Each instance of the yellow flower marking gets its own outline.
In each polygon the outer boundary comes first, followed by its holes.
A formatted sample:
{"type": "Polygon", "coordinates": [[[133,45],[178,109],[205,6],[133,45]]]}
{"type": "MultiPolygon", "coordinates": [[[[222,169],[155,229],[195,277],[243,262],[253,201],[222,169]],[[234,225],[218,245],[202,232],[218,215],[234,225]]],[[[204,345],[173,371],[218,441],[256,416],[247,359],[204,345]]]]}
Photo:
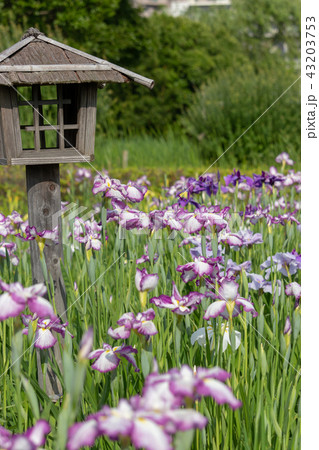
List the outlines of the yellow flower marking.
{"type": "Polygon", "coordinates": [[[40,258],[44,257],[43,256],[43,252],[45,244],[45,239],[38,236],[37,235],[35,239],[38,244],[39,249],[40,253],[40,258]]]}
{"type": "Polygon", "coordinates": [[[226,303],[226,308],[230,317],[232,317],[233,312],[235,307],[235,303],[234,299],[233,301],[228,300],[226,303]]]}

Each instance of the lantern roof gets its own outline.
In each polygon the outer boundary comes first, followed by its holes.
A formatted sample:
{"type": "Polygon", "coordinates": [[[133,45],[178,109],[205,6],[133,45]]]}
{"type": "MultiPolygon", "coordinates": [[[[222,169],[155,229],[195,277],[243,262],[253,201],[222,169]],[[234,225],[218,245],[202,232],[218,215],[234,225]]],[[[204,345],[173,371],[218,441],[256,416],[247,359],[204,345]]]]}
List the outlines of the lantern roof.
{"type": "Polygon", "coordinates": [[[49,38],[35,28],[29,28],[21,40],[9,48],[0,53],[0,85],[37,85],[60,84],[87,83],[95,83],[104,84],[109,82],[124,83],[133,81],[149,88],[154,87],[154,81],[103,59],[94,56],[49,38]]]}

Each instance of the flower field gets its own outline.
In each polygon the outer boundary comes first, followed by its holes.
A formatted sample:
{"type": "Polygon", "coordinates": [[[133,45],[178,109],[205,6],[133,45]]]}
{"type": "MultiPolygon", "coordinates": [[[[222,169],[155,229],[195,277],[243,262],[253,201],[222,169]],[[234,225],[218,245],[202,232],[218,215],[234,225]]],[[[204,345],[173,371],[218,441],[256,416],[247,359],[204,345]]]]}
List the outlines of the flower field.
{"type": "Polygon", "coordinates": [[[145,176],[125,183],[113,178],[105,171],[97,173],[87,168],[78,168],[69,187],[62,194],[64,259],[61,266],[67,297],[67,312],[59,317],[55,309],[53,284],[46,270],[43,250],[48,243],[57,242],[58,230],[38,230],[28,225],[25,207],[20,201],[21,210],[0,215],[0,448],[16,450],[44,448],[74,450],[87,446],[98,449],[143,448],[147,450],[228,449],[300,449],[300,325],[301,319],[300,256],[300,173],[293,169],[294,163],[287,153],[281,153],[269,170],[249,176],[235,170],[223,177],[218,173],[205,173],[197,179],[184,177],[164,188],[153,186],[145,176]],[[34,239],[38,242],[46,284],[32,285],[29,245],[34,239]],[[40,356],[44,375],[49,365],[61,387],[61,396],[51,401],[45,385],[40,388],[37,362],[40,356]],[[60,349],[62,364],[55,360],[53,348],[60,349]]]}

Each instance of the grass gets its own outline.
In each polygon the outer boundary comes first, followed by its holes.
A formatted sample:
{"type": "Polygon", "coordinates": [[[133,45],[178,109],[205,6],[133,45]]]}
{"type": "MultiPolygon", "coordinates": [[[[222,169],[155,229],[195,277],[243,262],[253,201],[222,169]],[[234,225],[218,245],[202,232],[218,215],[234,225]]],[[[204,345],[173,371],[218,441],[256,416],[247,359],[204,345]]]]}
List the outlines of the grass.
{"type": "Polygon", "coordinates": [[[185,167],[196,167],[204,165],[200,157],[199,150],[191,141],[184,137],[169,133],[169,135],[156,137],[147,135],[131,136],[120,138],[109,137],[101,135],[97,136],[96,143],[96,152],[95,161],[98,167],[104,167],[109,170],[116,168],[124,168],[128,167],[135,168],[157,168],[173,170],[185,167]],[[127,161],[125,155],[125,151],[127,155],[127,161]]]}
{"type": "MultiPolygon", "coordinates": [[[[167,230],[163,231],[162,239],[156,239],[155,235],[126,232],[126,239],[121,239],[115,223],[105,224],[105,210],[102,209],[101,217],[104,231],[109,237],[107,244],[90,258],[82,246],[73,253],[70,240],[65,239],[63,275],[67,292],[69,329],[75,337],[62,343],[64,367],[62,372],[56,369],[64,391],[62,404],[53,404],[40,389],[37,382],[34,347],[29,348],[30,341],[21,335],[21,323],[19,319],[9,319],[0,324],[1,351],[0,362],[0,381],[1,403],[0,424],[15,432],[22,432],[34,424],[39,417],[49,420],[52,430],[47,440],[46,449],[63,449],[66,441],[67,426],[97,411],[105,404],[116,406],[119,398],[127,398],[141,392],[145,377],[150,370],[150,357],[156,356],[160,372],[183,365],[210,367],[217,365],[231,372],[230,386],[244,405],[234,412],[227,406],[218,405],[208,397],[197,404],[199,409],[210,421],[205,430],[196,432],[190,444],[191,449],[299,449],[300,443],[300,309],[294,310],[294,301],[285,295],[284,288],[274,302],[270,294],[259,295],[255,290],[249,292],[259,315],[257,319],[252,319],[249,314],[234,319],[234,327],[241,332],[242,342],[237,352],[230,347],[222,354],[216,341],[211,349],[190,344],[190,335],[200,327],[207,326],[202,316],[210,301],[206,300],[192,315],[183,317],[179,323],[170,311],[157,308],[155,322],[159,333],[152,338],[151,347],[146,348],[137,336],[131,336],[127,343],[138,348],[137,364],[143,369],[137,374],[124,361],[115,372],[101,374],[78,360],[79,342],[85,330],[92,324],[94,329],[94,349],[100,348],[103,342],[113,343],[106,333],[110,325],[114,327],[121,314],[128,311],[139,312],[141,307],[134,281],[136,266],[135,260],[144,253],[144,244],[148,244],[151,253],[157,252],[160,256],[156,263],[151,262],[145,265],[148,271],[159,274],[159,286],[148,296],[170,295],[172,279],[182,294],[198,290],[194,282],[185,285],[176,271],[176,266],[190,260],[189,247],[179,247],[182,237],[179,233],[174,240],[169,239],[167,230]],[[287,314],[291,317],[293,333],[288,347],[282,335],[287,314]],[[20,355],[20,360],[10,368],[12,362],[20,355]],[[78,293],[74,291],[74,281],[78,286],[78,293]]],[[[238,263],[251,259],[253,273],[260,273],[260,264],[276,252],[300,250],[300,234],[295,225],[274,226],[271,235],[264,221],[250,227],[253,231],[262,233],[264,243],[249,249],[243,248],[239,251],[229,250],[227,257],[238,263]]],[[[13,267],[8,259],[0,258],[0,278],[8,282],[19,281],[26,286],[32,285],[28,244],[18,241],[18,253],[21,260],[19,266],[13,267]]],[[[234,198],[218,194],[216,202],[233,207],[235,200],[240,211],[245,203],[234,198]]],[[[120,449],[119,445],[101,437],[95,444],[95,449],[120,449]]],[[[89,189],[84,186],[81,190],[84,204],[92,204],[96,202],[89,189]]],[[[241,296],[248,297],[247,278],[242,275],[239,281],[241,296]]],[[[237,215],[231,227],[235,231],[244,224],[237,215]]],[[[212,320],[215,336],[219,336],[220,319],[212,320]]],[[[273,198],[264,193],[260,201],[264,204],[273,203],[273,198]]],[[[141,209],[149,210],[151,201],[150,196],[141,203],[141,209]]],[[[285,199],[294,201],[294,191],[287,190],[285,199]]],[[[77,192],[72,182],[69,195],[69,200],[74,202],[73,192],[77,192]]],[[[64,233],[66,238],[71,224],[64,220],[64,233]]],[[[290,281],[277,272],[276,277],[286,284],[290,281]]],[[[179,447],[177,441],[175,448],[188,449],[186,443],[179,447]]],[[[300,273],[291,278],[300,283],[300,273]]],[[[202,202],[208,202],[208,197],[202,197],[202,202]]],[[[274,273],[270,281],[275,282],[274,273]]]]}

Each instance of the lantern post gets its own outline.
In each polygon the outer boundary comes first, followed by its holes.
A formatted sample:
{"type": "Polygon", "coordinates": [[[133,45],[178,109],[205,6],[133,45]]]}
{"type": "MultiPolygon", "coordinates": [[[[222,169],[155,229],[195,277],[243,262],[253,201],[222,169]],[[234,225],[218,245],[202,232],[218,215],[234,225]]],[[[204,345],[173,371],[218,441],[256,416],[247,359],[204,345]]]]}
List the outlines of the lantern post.
{"type": "MultiPolygon", "coordinates": [[[[136,82],[150,88],[154,86],[154,81],[116,65],[49,38],[35,28],[30,28],[16,44],[0,53],[0,165],[25,165],[28,205],[28,214],[29,226],[36,228],[37,233],[57,227],[58,236],[57,241],[47,241],[43,251],[45,265],[36,240],[30,240],[31,263],[33,283],[47,282],[53,299],[57,315],[65,322],[68,305],[61,269],[63,258],[61,213],[61,198],[59,164],[91,162],[94,158],[94,144],[95,134],[97,89],[111,82],[120,83],[136,82]],[[51,108],[51,116],[46,117],[45,108],[51,108]]],[[[39,385],[44,387],[41,364],[44,360],[47,364],[45,380],[47,394],[55,401],[62,395],[62,388],[50,362],[47,351],[39,351],[37,356],[39,385]]],[[[59,368],[62,372],[62,363],[58,345],[56,343],[53,353],[59,368]]]]}

